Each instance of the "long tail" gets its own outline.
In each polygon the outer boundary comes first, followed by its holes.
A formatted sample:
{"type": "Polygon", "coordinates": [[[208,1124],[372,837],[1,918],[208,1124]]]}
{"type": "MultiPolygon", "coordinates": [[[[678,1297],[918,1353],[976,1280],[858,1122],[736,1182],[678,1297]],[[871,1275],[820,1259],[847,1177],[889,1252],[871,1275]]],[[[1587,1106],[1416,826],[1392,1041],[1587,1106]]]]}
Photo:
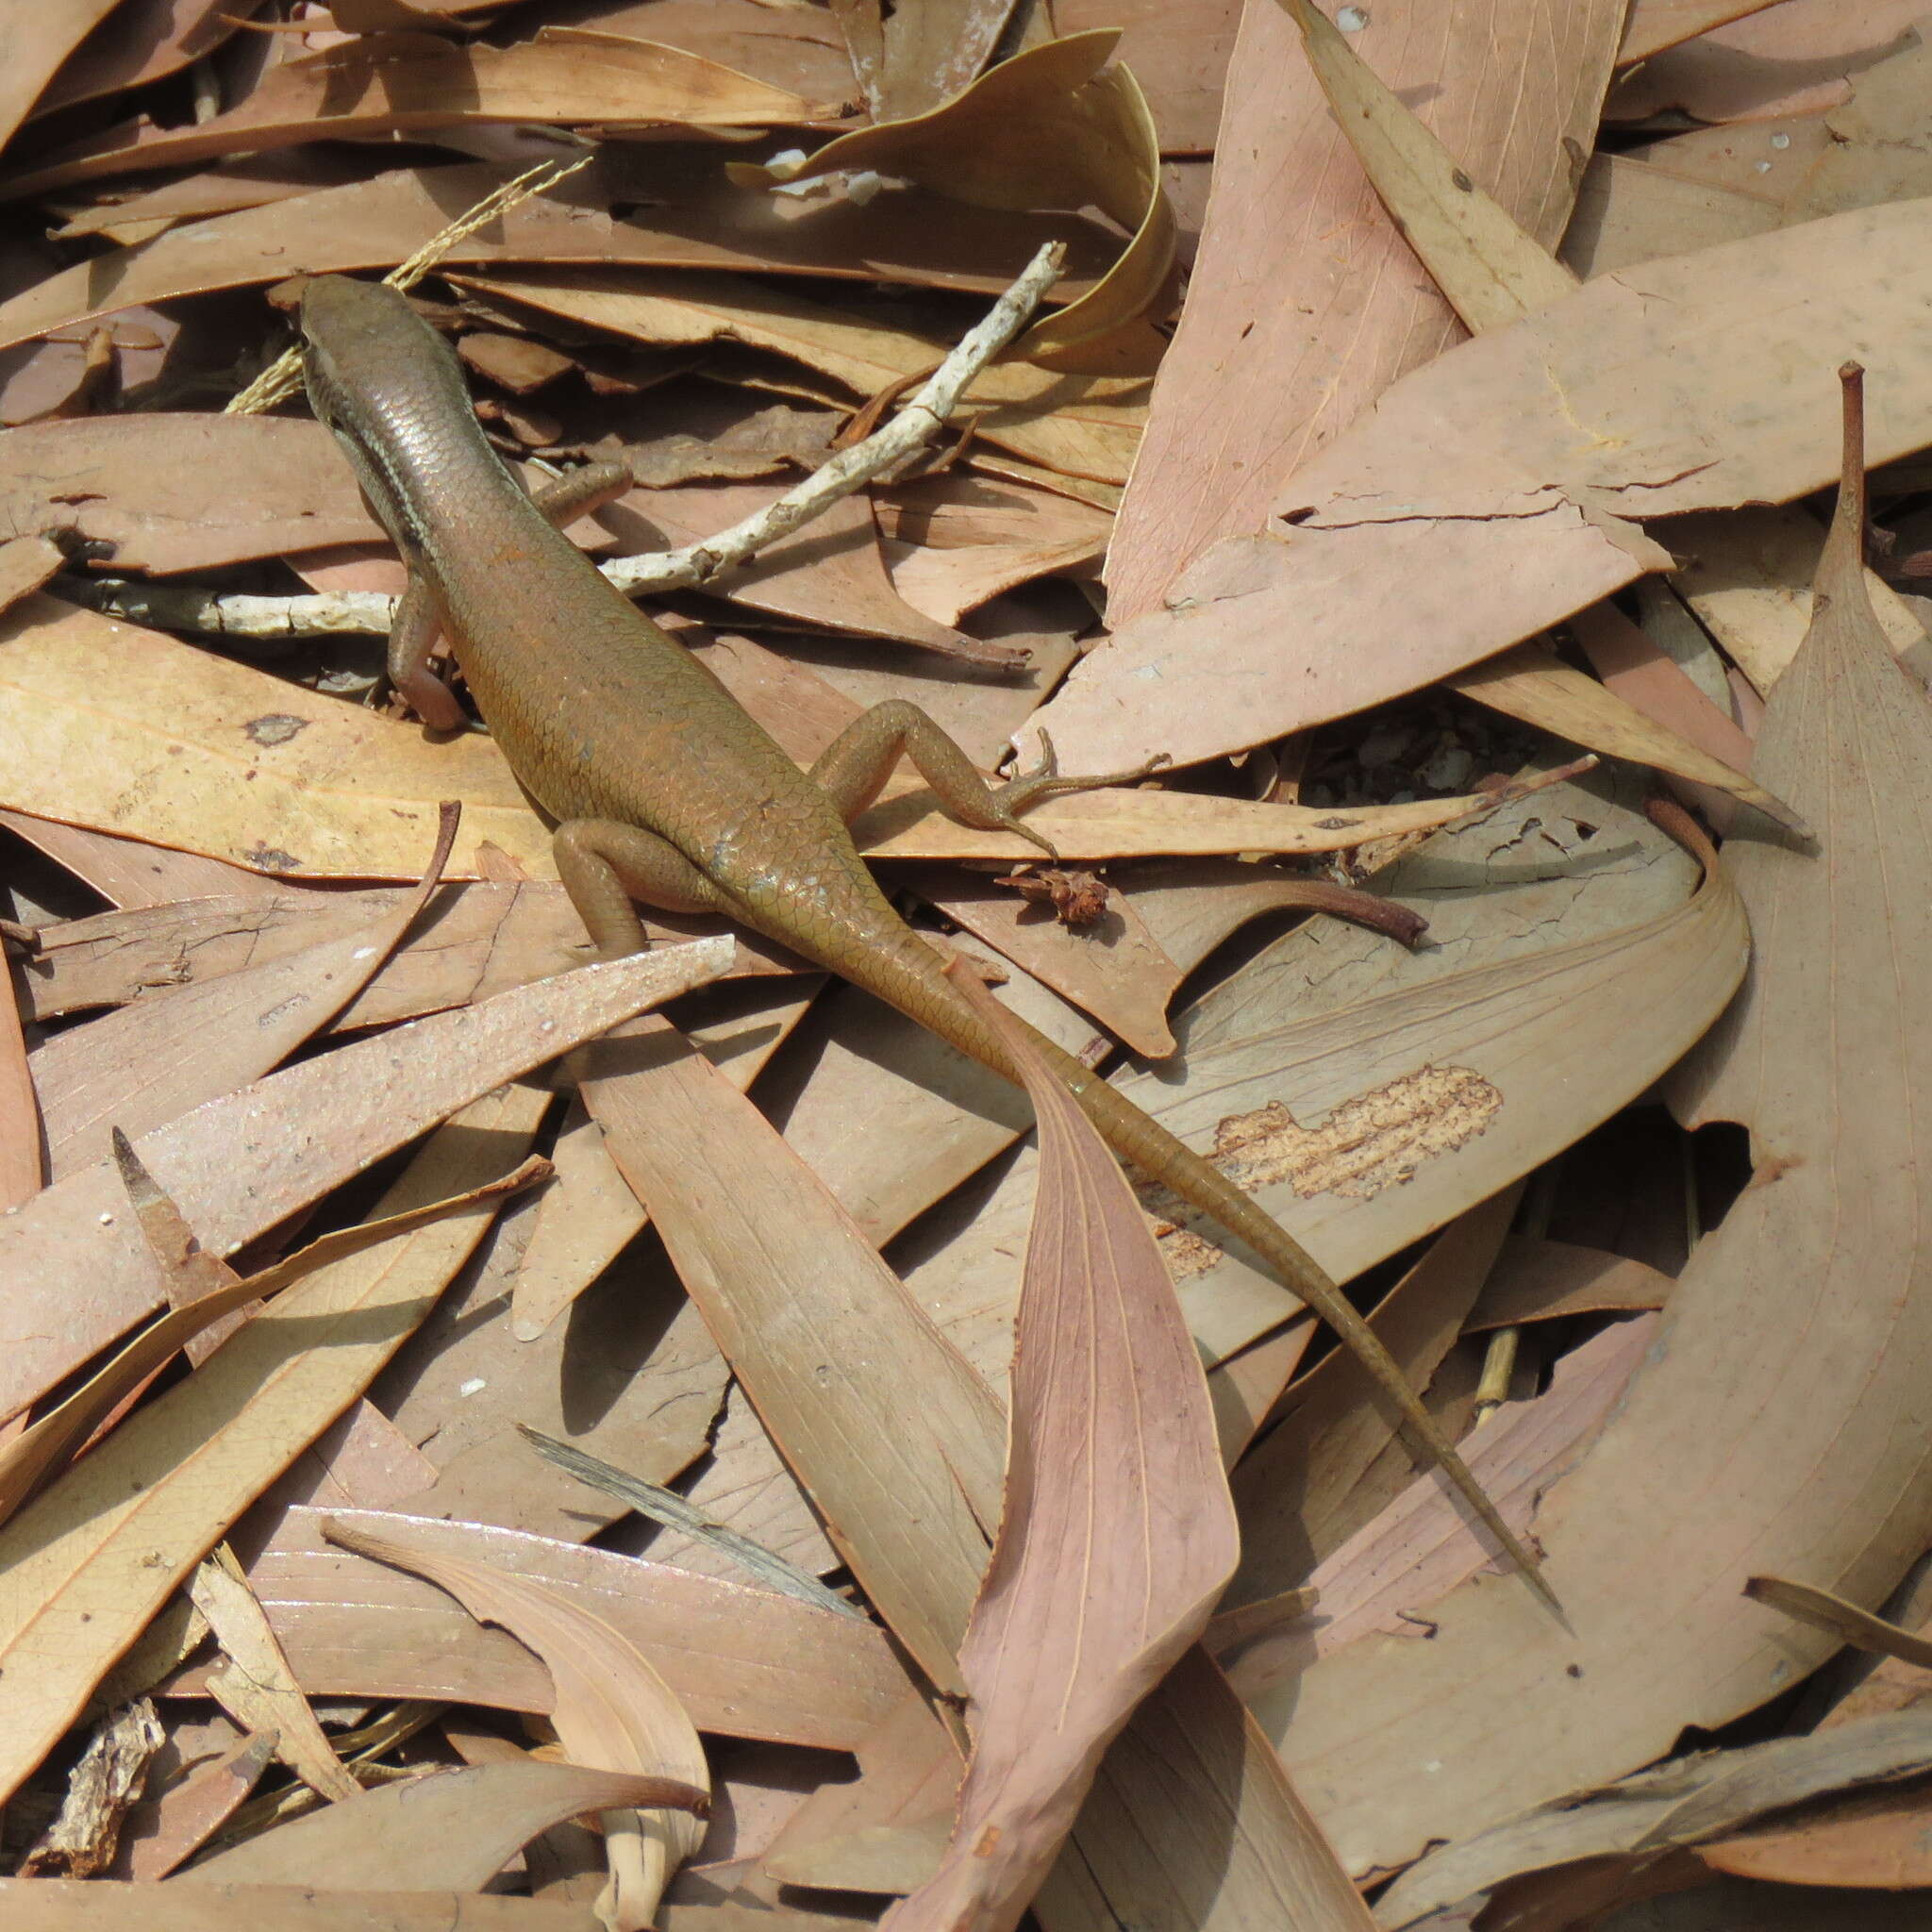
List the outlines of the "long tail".
{"type": "MultiPolygon", "coordinates": [[[[1559,1614],[1561,1607],[1537,1559],[1491,1500],[1370,1325],[1294,1238],[1220,1172],[1088,1067],[1030,1027],[1034,1041],[1117,1155],[1212,1219],[1258,1256],[1350,1348],[1386,1398],[1412,1453],[1439,1466],[1541,1598],[1559,1614]]],[[[945,981],[937,955],[913,939],[931,964],[903,955],[871,988],[967,1055],[1019,1084],[1019,1075],[998,1040],[945,981]]]]}

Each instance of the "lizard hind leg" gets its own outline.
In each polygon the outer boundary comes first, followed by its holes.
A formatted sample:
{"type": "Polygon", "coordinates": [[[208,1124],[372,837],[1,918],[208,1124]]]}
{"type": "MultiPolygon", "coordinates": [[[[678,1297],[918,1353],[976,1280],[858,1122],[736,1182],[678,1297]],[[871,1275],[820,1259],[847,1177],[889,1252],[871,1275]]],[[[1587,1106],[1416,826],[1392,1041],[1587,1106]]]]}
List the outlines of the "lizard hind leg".
{"type": "Polygon", "coordinates": [[[674,845],[654,832],[615,820],[585,819],[563,822],[557,829],[552,849],[560,877],[602,959],[619,958],[642,950],[645,941],[634,900],[672,913],[711,913],[728,910],[713,883],[674,845]]]}
{"type": "Polygon", "coordinates": [[[1058,856],[1051,841],[1021,822],[1020,814],[1046,796],[1133,781],[1167,761],[1163,755],[1130,772],[1091,776],[1061,776],[1050,741],[1041,733],[1042,761],[1036,769],[1002,785],[990,785],[958,744],[925,712],[907,700],[887,700],[870,708],[845,727],[817,758],[809,774],[848,824],[875,800],[900,756],[908,758],[949,816],[978,829],[1011,831],[1040,847],[1051,858],[1058,856]]]}

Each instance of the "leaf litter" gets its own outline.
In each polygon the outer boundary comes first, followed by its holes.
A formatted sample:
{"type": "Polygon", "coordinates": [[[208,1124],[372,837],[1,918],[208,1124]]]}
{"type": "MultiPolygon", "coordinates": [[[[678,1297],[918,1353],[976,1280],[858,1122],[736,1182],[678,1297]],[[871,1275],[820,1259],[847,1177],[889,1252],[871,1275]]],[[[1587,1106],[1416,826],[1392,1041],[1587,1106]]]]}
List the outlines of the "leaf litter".
{"type": "Polygon", "coordinates": [[[263,9],[260,16],[11,2],[21,47],[0,98],[15,224],[0,276],[0,926],[14,998],[0,1032],[0,1890],[22,1924],[179,1923],[469,1924],[509,1932],[761,1926],[1307,1927],[1673,1923],[1748,1878],[1768,1922],[1923,1886],[1924,1557],[1923,1030],[1912,1024],[1932,722],[1914,558],[1926,548],[1924,68],[1913,9],[1592,0],[1545,35],[1401,1],[1117,9],[973,0],[263,9]],[[857,832],[914,923],[1035,1026],[1108,1075],[1255,1193],[1358,1302],[1559,1591],[1560,1620],[1522,1595],[1295,1297],[1100,1150],[1061,1090],[1017,1092],[773,945],[667,914],[641,960],[592,966],[539,815],[486,733],[431,736],[386,702],[381,530],[301,400],[257,418],[223,407],[284,341],[273,285],[444,251],[412,298],[462,356],[487,432],[529,475],[614,458],[635,487],[571,532],[600,561],[718,535],[882,424],[1049,240],[1069,250],[1043,307],[926,445],[749,559],[650,606],[802,763],[882,698],[925,705],[984,769],[1044,735],[1073,770],[1172,753],[1174,768],[1038,811],[1060,856],[950,823],[902,771],[857,832]],[[508,178],[557,154],[591,162],[470,232],[436,238],[508,178]],[[1836,433],[1831,371],[1864,364],[1873,427],[1836,433]],[[1828,1664],[1847,1645],[1890,1654],[1863,1689],[1828,1664]],[[1814,599],[1819,488],[1844,479],[1814,599]]]}

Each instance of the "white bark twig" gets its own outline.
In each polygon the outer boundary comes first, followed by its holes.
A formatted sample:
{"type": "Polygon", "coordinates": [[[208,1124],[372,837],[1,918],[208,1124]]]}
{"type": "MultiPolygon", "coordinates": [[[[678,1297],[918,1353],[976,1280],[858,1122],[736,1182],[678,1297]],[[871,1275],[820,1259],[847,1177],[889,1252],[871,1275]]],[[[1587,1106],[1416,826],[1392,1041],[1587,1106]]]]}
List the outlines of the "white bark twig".
{"type": "MultiPolygon", "coordinates": [[[[629,596],[706,585],[792,532],[938,435],[974,378],[1021,332],[1057,276],[1065,252],[1061,243],[1044,245],[982,322],[967,334],[891,421],[741,524],[681,550],[621,558],[600,567],[607,578],[629,596]]],[[[397,600],[380,593],[341,591],[291,596],[220,595],[188,587],[101,578],[66,579],[66,593],[100,611],[134,622],[216,635],[267,639],[345,632],[387,634],[397,600]]]]}

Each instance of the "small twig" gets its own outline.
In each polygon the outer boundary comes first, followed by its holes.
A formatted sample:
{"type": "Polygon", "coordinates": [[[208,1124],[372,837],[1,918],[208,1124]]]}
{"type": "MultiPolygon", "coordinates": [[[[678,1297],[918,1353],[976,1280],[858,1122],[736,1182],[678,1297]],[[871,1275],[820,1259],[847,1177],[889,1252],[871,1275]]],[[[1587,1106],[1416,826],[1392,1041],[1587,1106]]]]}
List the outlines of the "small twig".
{"type": "Polygon", "coordinates": [[[983,321],[964,337],[899,415],[751,517],[698,543],[675,552],[622,558],[603,567],[607,577],[628,595],[700,586],[788,535],[938,434],[972,381],[1019,333],[1057,277],[1065,254],[1063,243],[1045,244],[983,321]]]}
{"type": "MultiPolygon", "coordinates": [[[[425,242],[423,246],[382,279],[389,285],[407,291],[431,271],[458,243],[521,202],[551,191],[595,158],[589,152],[571,163],[544,160],[504,184],[425,242]]],[[[302,385],[301,351],[291,347],[226,405],[224,413],[251,414],[264,412],[296,391],[302,385]]],[[[335,629],[359,627],[338,624],[324,627],[335,629]]]]}
{"type": "MultiPolygon", "coordinates": [[[[982,322],[964,337],[899,415],[865,441],[839,454],[814,475],[737,525],[681,550],[625,558],[602,566],[604,575],[628,596],[706,584],[794,531],[936,436],[971,383],[1022,330],[1058,274],[1065,248],[1054,242],[1043,246],[982,322]]],[[[181,587],[108,579],[67,580],[61,586],[65,593],[111,617],[208,634],[257,638],[346,632],[387,634],[397,600],[371,592],[323,592],[288,597],[221,595],[181,587]]],[[[234,411],[266,380],[266,375],[229,407],[234,411]]],[[[406,264],[388,279],[394,283],[410,265],[406,264]]]]}

